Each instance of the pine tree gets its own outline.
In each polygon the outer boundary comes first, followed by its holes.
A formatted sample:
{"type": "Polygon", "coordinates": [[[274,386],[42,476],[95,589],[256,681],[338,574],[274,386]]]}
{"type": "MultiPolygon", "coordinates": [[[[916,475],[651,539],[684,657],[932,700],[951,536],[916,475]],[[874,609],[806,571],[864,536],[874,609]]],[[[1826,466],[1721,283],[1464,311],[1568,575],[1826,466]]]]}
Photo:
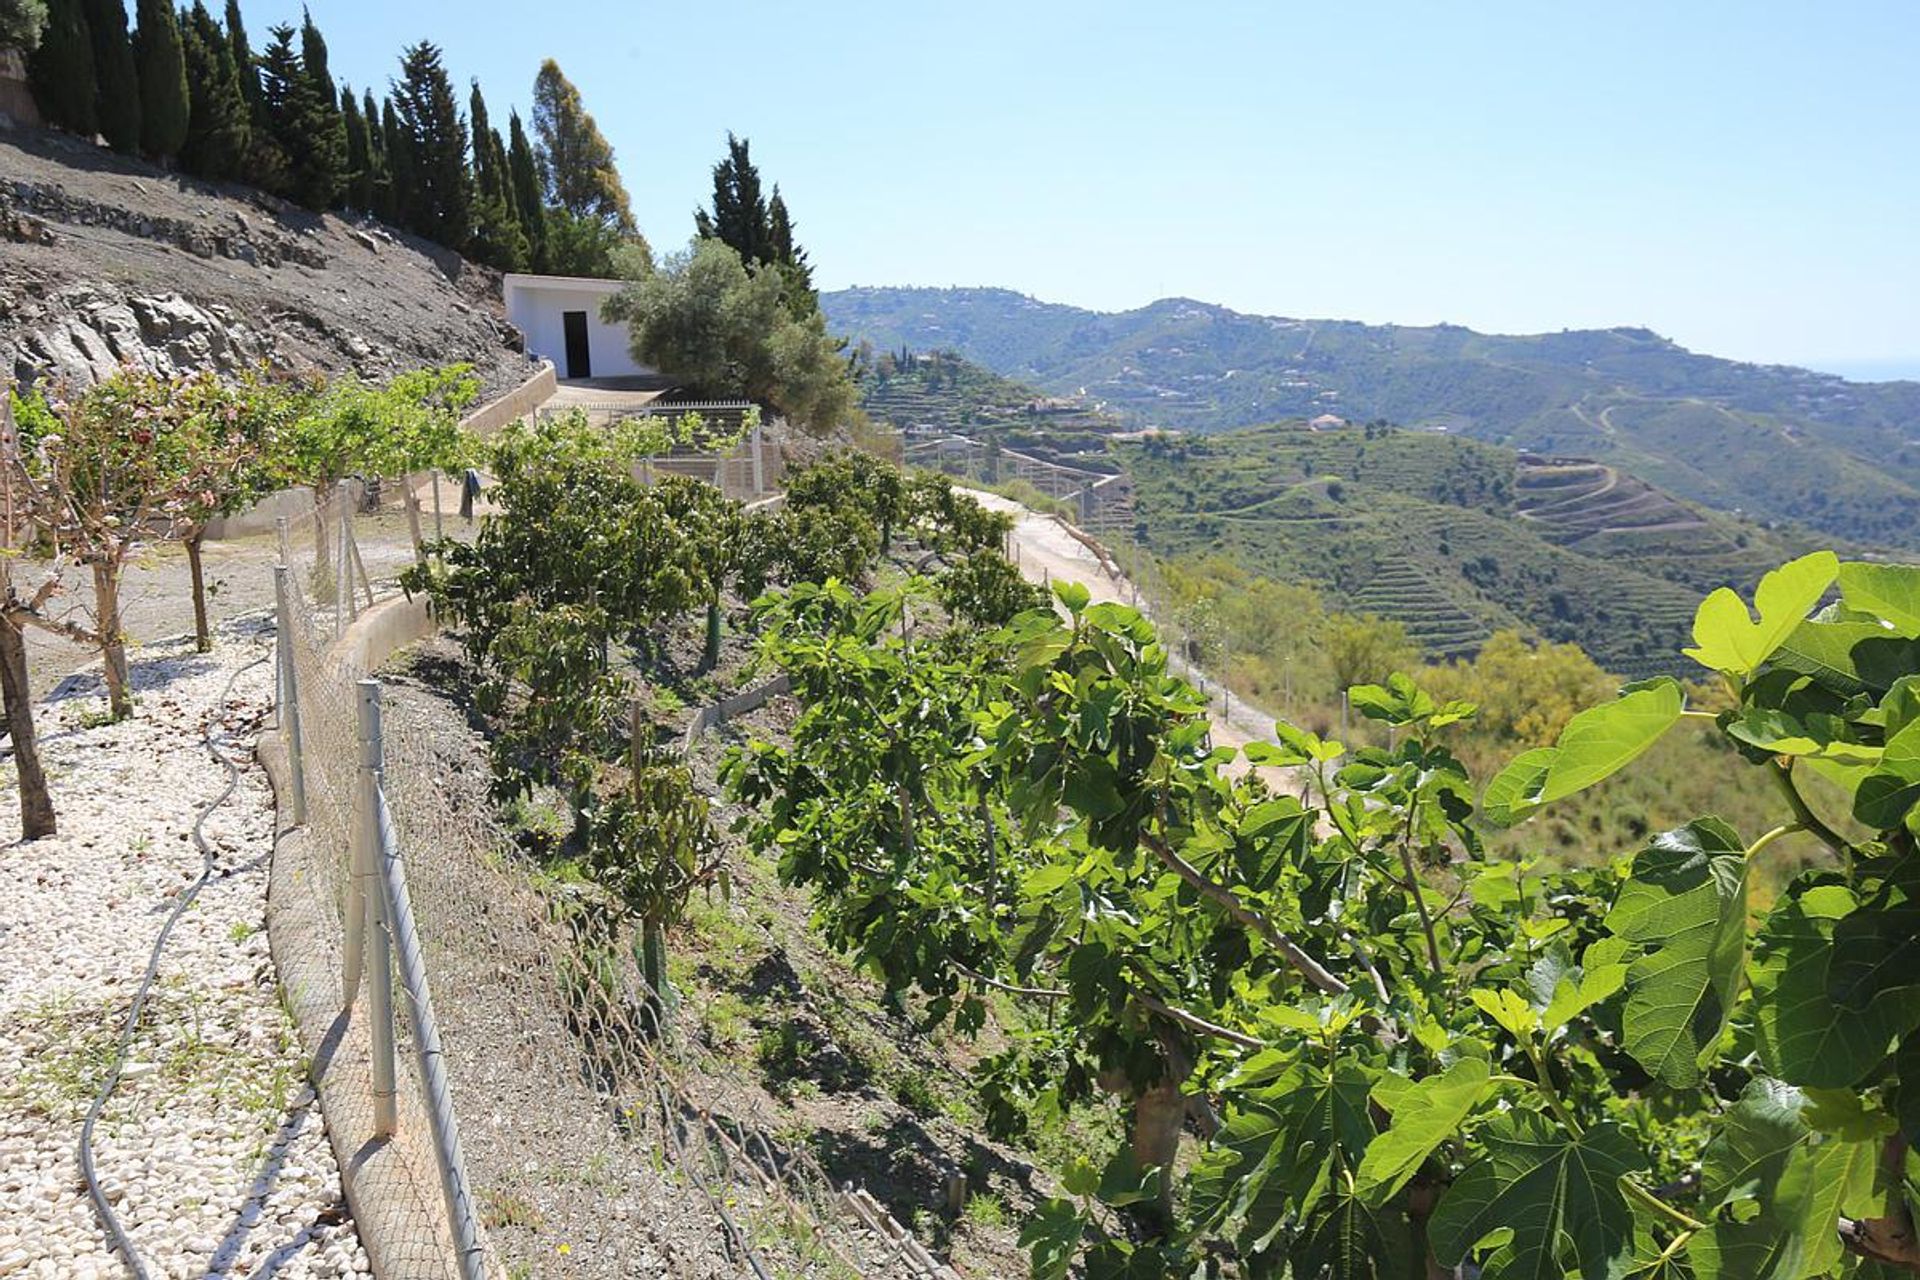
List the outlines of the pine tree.
{"type": "Polygon", "coordinates": [[[138,75],[127,25],[126,10],[120,0],[82,0],[92,48],[95,85],[95,116],[100,132],[114,150],[129,154],[137,152],[141,143],[140,97],[138,75]]]}
{"type": "Polygon", "coordinates": [[[180,163],[187,172],[215,180],[226,180],[240,176],[251,134],[249,114],[228,40],[215,23],[202,0],[196,0],[181,29],[190,101],[189,131],[180,151],[180,163]]]}
{"type": "Polygon", "coordinates": [[[533,126],[539,141],[539,158],[550,202],[578,217],[598,220],[624,234],[635,230],[628,197],[615,167],[613,150],[584,106],[578,89],[568,81],[554,60],[548,59],[542,64],[534,86],[533,126]]]}
{"type": "Polygon", "coordinates": [[[29,80],[36,101],[49,124],[91,138],[98,130],[92,44],[81,0],[49,0],[48,22],[29,62],[29,80]]]}
{"type": "Polygon", "coordinates": [[[138,23],[134,43],[141,107],[141,149],[148,157],[165,164],[177,156],[186,139],[190,120],[190,98],[181,36],[171,0],[137,0],[138,23]]]}
{"type": "Polygon", "coordinates": [[[508,153],[509,185],[517,214],[527,238],[529,266],[536,271],[549,271],[547,220],[538,171],[524,127],[518,113],[510,112],[510,141],[508,153]]]}
{"type": "Polygon", "coordinates": [[[411,226],[420,234],[458,252],[465,250],[472,233],[472,197],[467,157],[467,129],[438,47],[424,40],[403,52],[401,79],[394,84],[394,107],[403,133],[408,137],[412,159],[411,226]]]}
{"type": "Polygon", "coordinates": [[[414,176],[414,157],[410,138],[400,123],[393,101],[389,97],[382,106],[382,131],[388,162],[388,203],[382,218],[395,226],[410,226],[413,218],[414,176]]]}
{"type": "MultiPolygon", "coordinates": [[[[226,0],[224,24],[234,66],[238,75],[242,94],[251,113],[258,113],[262,104],[262,92],[258,66],[253,54],[237,0],[226,0]]],[[[259,122],[255,114],[254,123],[259,122]]]]}
{"type": "Polygon", "coordinates": [[[371,212],[375,178],[370,129],[350,88],[342,86],[340,102],[340,109],[344,124],[347,147],[347,184],[343,198],[346,207],[362,212],[371,212]]]}

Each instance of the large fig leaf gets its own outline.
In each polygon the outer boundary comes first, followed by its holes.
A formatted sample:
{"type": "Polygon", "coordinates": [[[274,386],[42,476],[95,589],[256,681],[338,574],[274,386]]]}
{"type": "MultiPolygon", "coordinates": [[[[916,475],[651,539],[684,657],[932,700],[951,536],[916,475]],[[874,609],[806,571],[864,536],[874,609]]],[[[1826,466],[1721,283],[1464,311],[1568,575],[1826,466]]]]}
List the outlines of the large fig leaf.
{"type": "MultiPolygon", "coordinates": [[[[1453,1135],[1490,1089],[1490,1067],[1480,1059],[1462,1058],[1440,1075],[1430,1076],[1393,1093],[1391,1103],[1392,1125],[1369,1143],[1356,1178],[1356,1194],[1372,1205],[1385,1205],[1441,1143],[1453,1135]]],[[[1383,1101],[1383,1091],[1376,1087],[1374,1098],[1383,1101]]]]}
{"type": "Polygon", "coordinates": [[[1758,937],[1751,972],[1756,1045],[1770,1073],[1791,1084],[1823,1088],[1850,1088],[1876,1068],[1890,1051],[1893,1041],[1920,1026],[1920,987],[1910,953],[1912,945],[1880,911],[1860,912],[1852,892],[1840,885],[1817,885],[1777,905],[1758,937]]]}
{"type": "Polygon", "coordinates": [[[1843,1209],[1864,1192],[1871,1193],[1878,1143],[1829,1140],[1814,1145],[1812,1131],[1801,1117],[1806,1103],[1799,1089],[1762,1077],[1754,1081],[1721,1121],[1720,1128],[1703,1153],[1701,1190],[1709,1228],[1691,1240],[1687,1255],[1698,1280],[1795,1280],[1826,1275],[1842,1256],[1836,1226],[1843,1209]]]}
{"type": "Polygon", "coordinates": [[[1659,836],[1634,862],[1633,869],[1605,923],[1612,933],[1648,950],[1628,967],[1622,1026],[1627,1050],[1649,1073],[1675,1089],[1696,1085],[1722,1034],[1742,980],[1745,960],[1747,898],[1745,849],[1737,833],[1719,819],[1705,818],[1659,836]]]}
{"type": "Polygon", "coordinates": [[[1481,1242],[1500,1230],[1509,1234],[1485,1262],[1482,1280],[1512,1280],[1564,1276],[1577,1267],[1582,1276],[1609,1277],[1624,1269],[1633,1251],[1634,1219],[1619,1186],[1620,1178],[1645,1166],[1642,1155],[1614,1124],[1598,1124],[1578,1138],[1569,1137],[1536,1111],[1515,1111],[1489,1121],[1478,1133],[1488,1155],[1466,1169],[1446,1193],[1429,1223],[1429,1238],[1434,1254],[1444,1266],[1457,1267],[1481,1242]]]}
{"type": "Polygon", "coordinates": [[[1735,676],[1749,676],[1767,660],[1833,584],[1839,572],[1838,558],[1830,551],[1821,550],[1787,563],[1763,576],[1754,598],[1759,618],[1756,623],[1738,594],[1725,586],[1714,591],[1699,606],[1693,628],[1695,646],[1684,652],[1706,667],[1735,676]]]}

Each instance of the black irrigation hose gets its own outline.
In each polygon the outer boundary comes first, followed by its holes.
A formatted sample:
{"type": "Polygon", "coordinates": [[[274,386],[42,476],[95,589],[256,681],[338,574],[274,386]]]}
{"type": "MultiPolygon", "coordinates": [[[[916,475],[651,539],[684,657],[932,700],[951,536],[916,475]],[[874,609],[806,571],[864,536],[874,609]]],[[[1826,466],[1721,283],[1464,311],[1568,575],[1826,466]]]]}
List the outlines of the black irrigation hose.
{"type": "MultiPolygon", "coordinates": [[[[115,1250],[122,1256],[136,1280],[151,1280],[149,1273],[100,1186],[93,1158],[92,1143],[94,1128],[121,1077],[133,1039],[172,930],[205,885],[214,878],[215,853],[202,831],[208,816],[235,793],[241,770],[216,744],[213,732],[216,716],[209,716],[202,743],[227,771],[227,783],[218,796],[202,808],[192,829],[192,838],[203,859],[199,877],[179,895],[152,948],[145,973],[131,1005],[116,1049],[113,1068],[84,1120],[78,1145],[78,1159],[83,1179],[101,1224],[115,1250]]],[[[227,679],[216,709],[225,706],[240,675],[270,659],[265,655],[234,670],[227,679]]]]}

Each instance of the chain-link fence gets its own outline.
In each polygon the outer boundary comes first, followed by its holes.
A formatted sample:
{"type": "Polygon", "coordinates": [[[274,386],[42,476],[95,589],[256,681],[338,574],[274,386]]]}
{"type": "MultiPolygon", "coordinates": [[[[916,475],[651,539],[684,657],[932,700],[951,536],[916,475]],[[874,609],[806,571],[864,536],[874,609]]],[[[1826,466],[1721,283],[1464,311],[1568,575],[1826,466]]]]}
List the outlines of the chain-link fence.
{"type": "MultiPolygon", "coordinates": [[[[275,928],[292,918],[276,948],[328,975],[289,992],[302,1021],[315,1024],[316,1068],[337,1074],[324,1101],[362,1201],[390,1193],[393,1204],[355,1204],[363,1236],[393,1232],[392,1274],[460,1276],[459,1199],[438,1185],[450,1149],[431,1132],[432,1087],[406,1066],[426,1047],[442,1071],[464,1161],[455,1175],[486,1235],[487,1272],[501,1276],[905,1277],[949,1274],[857,1188],[836,1188],[807,1148],[779,1135],[780,1122],[736,1062],[705,1044],[700,991],[663,996],[647,987],[624,929],[584,906],[584,889],[521,850],[489,794],[485,752],[459,681],[416,661],[412,674],[379,676],[379,793],[405,888],[404,910],[356,935],[352,868],[365,758],[360,681],[394,643],[420,634],[421,606],[399,599],[393,572],[415,556],[405,485],[376,503],[343,486],[280,531],[288,592],[283,645],[297,698],[284,701],[282,721],[290,737],[297,707],[306,825],[277,851],[275,928]],[[380,1043],[376,953],[346,1018],[340,974],[352,949],[385,931],[406,952],[407,917],[438,1012],[430,1035],[404,981],[393,1007],[399,1100],[395,1139],[382,1145],[380,1043]],[[392,1149],[386,1183],[368,1179],[367,1151],[392,1149]]],[[[467,522],[443,517],[445,533],[467,537],[467,522]]]]}

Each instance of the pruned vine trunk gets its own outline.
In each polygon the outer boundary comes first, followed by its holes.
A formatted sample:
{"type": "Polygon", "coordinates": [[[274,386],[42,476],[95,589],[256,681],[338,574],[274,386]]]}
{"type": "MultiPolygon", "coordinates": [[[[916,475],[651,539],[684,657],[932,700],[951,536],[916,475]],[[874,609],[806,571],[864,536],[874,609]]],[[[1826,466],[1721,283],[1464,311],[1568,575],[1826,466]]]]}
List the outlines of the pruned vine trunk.
{"type": "Polygon", "coordinates": [[[196,650],[201,653],[210,652],[212,647],[202,557],[204,529],[199,529],[187,538],[184,545],[190,574],[192,600],[194,612],[196,650]]]}
{"type": "Polygon", "coordinates": [[[20,787],[22,831],[24,839],[33,840],[56,835],[57,819],[38,752],[31,691],[27,671],[24,636],[18,623],[11,617],[0,618],[0,686],[20,787]]]}
{"type": "Polygon", "coordinates": [[[333,594],[334,578],[331,550],[330,519],[337,519],[338,515],[330,510],[329,498],[332,491],[328,485],[316,484],[314,488],[314,562],[310,576],[310,585],[316,600],[324,602],[333,594]]]}
{"type": "Polygon", "coordinates": [[[127,719],[133,712],[125,639],[121,626],[119,596],[120,585],[119,564],[105,559],[93,563],[97,628],[109,698],[110,716],[115,721],[127,719]]]}

